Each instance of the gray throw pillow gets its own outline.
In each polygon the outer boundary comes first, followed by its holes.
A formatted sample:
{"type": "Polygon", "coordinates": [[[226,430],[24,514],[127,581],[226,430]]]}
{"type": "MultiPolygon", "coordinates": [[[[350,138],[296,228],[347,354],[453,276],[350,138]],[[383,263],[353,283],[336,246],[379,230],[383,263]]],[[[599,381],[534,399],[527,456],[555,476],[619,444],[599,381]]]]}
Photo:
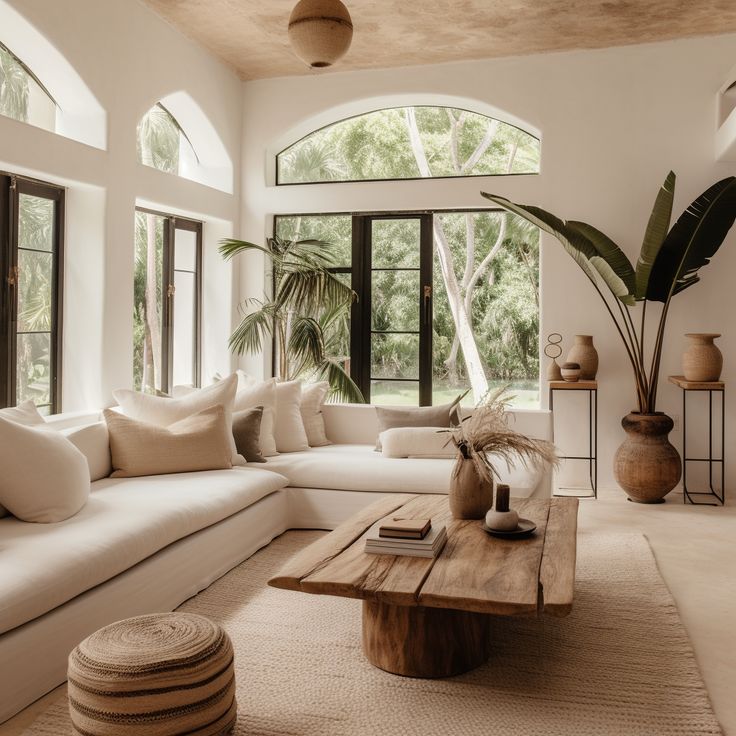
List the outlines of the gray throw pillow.
{"type": "Polygon", "coordinates": [[[265,463],[266,459],[262,455],[260,445],[260,429],[264,406],[258,406],[253,408],[239,411],[233,413],[232,430],[237,452],[243,456],[247,462],[254,462],[265,463]]]}
{"type": "MultiPolygon", "coordinates": [[[[423,407],[375,407],[379,426],[379,434],[388,429],[408,427],[449,427],[458,424],[457,406],[465,394],[461,394],[452,402],[444,405],[423,407]]],[[[381,442],[377,440],[375,451],[381,451],[381,442]]]]}

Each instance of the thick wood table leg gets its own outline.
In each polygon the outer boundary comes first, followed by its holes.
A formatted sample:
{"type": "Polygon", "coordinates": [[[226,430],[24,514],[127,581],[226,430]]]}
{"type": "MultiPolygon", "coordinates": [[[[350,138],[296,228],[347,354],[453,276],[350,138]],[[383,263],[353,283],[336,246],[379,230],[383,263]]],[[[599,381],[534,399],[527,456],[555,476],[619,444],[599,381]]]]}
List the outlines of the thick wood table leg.
{"type": "Polygon", "coordinates": [[[473,669],[486,661],[490,653],[489,617],[483,614],[447,609],[416,606],[400,606],[365,600],[363,604],[362,625],[363,650],[367,658],[374,666],[394,674],[413,677],[434,678],[451,676],[473,669]]]}

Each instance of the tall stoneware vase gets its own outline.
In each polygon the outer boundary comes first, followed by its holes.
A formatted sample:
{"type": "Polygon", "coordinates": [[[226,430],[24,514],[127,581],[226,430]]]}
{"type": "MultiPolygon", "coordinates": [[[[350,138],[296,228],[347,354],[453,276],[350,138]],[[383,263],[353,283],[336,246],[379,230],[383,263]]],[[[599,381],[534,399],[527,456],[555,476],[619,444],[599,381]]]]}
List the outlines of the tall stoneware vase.
{"type": "Polygon", "coordinates": [[[594,380],[598,371],[599,357],[597,351],[593,344],[593,337],[590,335],[575,335],[575,341],[566,358],[566,362],[577,363],[580,367],[580,380],[594,380]]]}
{"type": "Polygon", "coordinates": [[[480,477],[472,460],[467,459],[460,454],[452,473],[448,497],[452,516],[457,519],[479,519],[484,518],[486,513],[493,505],[493,484],[485,479],[480,477]]]}
{"type": "Polygon", "coordinates": [[[674,425],[672,419],[663,413],[642,414],[638,412],[632,412],[622,419],[622,425],[626,433],[626,438],[615,454],[614,463],[614,477],[632,501],[643,503],[660,503],[669,492],[676,486],[681,476],[681,460],[678,452],[669,441],[668,436],[674,425]]]}

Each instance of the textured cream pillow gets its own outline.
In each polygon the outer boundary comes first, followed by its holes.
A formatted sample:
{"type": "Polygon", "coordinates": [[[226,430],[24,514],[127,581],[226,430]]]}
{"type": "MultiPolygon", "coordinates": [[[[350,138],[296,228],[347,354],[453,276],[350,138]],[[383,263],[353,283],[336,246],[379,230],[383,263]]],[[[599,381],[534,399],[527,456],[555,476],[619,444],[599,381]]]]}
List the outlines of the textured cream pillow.
{"type": "Polygon", "coordinates": [[[230,445],[232,433],[226,419],[224,407],[220,403],[165,427],[137,420],[108,409],[104,411],[109,433],[113,469],[112,477],[130,477],[220,469],[232,467],[230,445]]]}
{"type": "Polygon", "coordinates": [[[302,385],[301,414],[309,446],[314,447],[323,446],[332,444],[326,435],[322,406],[330,389],[330,384],[326,381],[302,385]]]}
{"type": "Polygon", "coordinates": [[[276,383],[274,378],[261,382],[255,382],[237,392],[234,403],[234,411],[241,411],[261,406],[263,407],[260,432],[260,447],[263,457],[270,457],[278,454],[274,433],[277,401],[276,396],[276,383]]]}
{"type": "Polygon", "coordinates": [[[0,410],[0,417],[5,418],[20,424],[27,426],[45,425],[45,421],[32,400],[27,400],[15,407],[10,407],[0,410]]]}
{"type": "MultiPolygon", "coordinates": [[[[166,427],[206,408],[219,404],[223,406],[228,429],[232,426],[233,403],[237,387],[237,375],[233,374],[223,380],[202,389],[189,389],[181,395],[177,392],[174,398],[154,396],[126,389],[113,390],[113,395],[127,417],[162,427],[166,427]]],[[[233,465],[245,465],[245,460],[237,452],[234,441],[230,431],[230,445],[233,465]]]]}
{"type": "Polygon", "coordinates": [[[385,457],[398,458],[456,458],[457,450],[452,441],[449,433],[440,431],[437,427],[402,427],[388,429],[380,433],[379,438],[382,448],[382,453],[385,457]]]}
{"type": "Polygon", "coordinates": [[[302,451],[310,449],[301,413],[301,398],[302,392],[301,381],[295,380],[275,383],[276,398],[275,438],[277,451],[286,453],[302,451]]]}
{"type": "Polygon", "coordinates": [[[86,503],[90,489],[89,469],[84,455],[62,434],[48,430],[44,427],[26,426],[0,417],[0,501],[10,513],[22,521],[48,523],[59,522],[76,514],[86,503]]]}

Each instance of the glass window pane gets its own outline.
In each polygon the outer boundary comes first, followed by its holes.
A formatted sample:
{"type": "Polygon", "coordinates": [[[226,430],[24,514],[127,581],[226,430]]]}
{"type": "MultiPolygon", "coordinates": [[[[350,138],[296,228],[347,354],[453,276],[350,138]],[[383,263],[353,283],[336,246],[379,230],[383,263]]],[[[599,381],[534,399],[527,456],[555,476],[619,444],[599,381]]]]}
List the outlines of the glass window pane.
{"type": "Polygon", "coordinates": [[[174,264],[175,270],[192,271],[196,271],[197,265],[197,233],[194,231],[179,229],[175,229],[174,264]]]}
{"type": "Polygon", "coordinates": [[[371,377],[376,379],[381,378],[389,379],[393,378],[412,379],[418,380],[419,376],[419,336],[410,334],[373,334],[371,340],[371,377]]]}
{"type": "Polygon", "coordinates": [[[372,329],[380,331],[419,331],[420,272],[416,271],[373,271],[372,276],[372,329]]]}
{"type": "Polygon", "coordinates": [[[371,403],[377,405],[404,405],[419,406],[419,386],[418,382],[400,382],[382,381],[371,381],[371,403]]]}
{"type": "Polygon", "coordinates": [[[173,337],[173,385],[194,385],[196,379],[194,368],[195,348],[196,300],[196,274],[185,272],[175,272],[175,291],[173,303],[174,312],[173,317],[174,332],[173,337]]]}
{"type": "Polygon", "coordinates": [[[536,137],[514,126],[478,113],[449,107],[418,106],[378,110],[337,122],[313,132],[280,153],[277,157],[278,184],[336,181],[354,181],[478,175],[500,175],[539,172],[540,142],[536,137]]]}
{"type": "Polygon", "coordinates": [[[0,114],[51,131],[55,131],[56,117],[56,106],[53,101],[26,70],[16,57],[0,44],[0,77],[3,81],[0,85],[0,114]]]}
{"type": "Polygon", "coordinates": [[[53,257],[52,253],[23,250],[18,250],[19,279],[18,290],[18,332],[29,332],[50,331],[52,319],[53,267],[53,257]]]}
{"type": "Polygon", "coordinates": [[[18,334],[17,339],[17,361],[16,402],[20,403],[29,399],[40,404],[50,403],[50,384],[51,378],[50,371],[51,333],[33,333],[31,334],[18,334]]]}
{"type": "MultiPolygon", "coordinates": [[[[436,227],[440,228],[450,249],[455,268],[453,289],[449,289],[435,251],[434,264],[433,364],[433,404],[447,403],[472,385],[465,358],[466,350],[477,350],[481,365],[481,379],[490,388],[509,385],[516,398],[513,404],[518,407],[539,408],[539,231],[518,218],[498,212],[436,214],[436,227]],[[456,287],[463,301],[469,300],[471,329],[464,345],[460,342],[449,299],[456,287]]],[[[463,403],[470,404],[482,399],[470,393],[463,403]]]]}
{"type": "Polygon", "coordinates": [[[372,268],[419,268],[420,262],[420,221],[416,219],[397,219],[395,220],[373,220],[372,225],[372,268]]]}
{"type": "Polygon", "coordinates": [[[134,385],[137,390],[152,393],[161,390],[162,382],[162,305],[163,283],[162,274],[163,260],[164,217],[136,211],[135,219],[134,320],[134,385]]]}
{"type": "Polygon", "coordinates": [[[54,201],[49,199],[20,193],[19,201],[18,247],[46,251],[53,251],[54,225],[54,201]]]}
{"type": "Polygon", "coordinates": [[[312,239],[321,240],[330,244],[334,267],[350,267],[352,262],[352,217],[348,215],[309,215],[305,216],[277,216],[275,223],[275,235],[281,239],[294,241],[312,239]]]}

